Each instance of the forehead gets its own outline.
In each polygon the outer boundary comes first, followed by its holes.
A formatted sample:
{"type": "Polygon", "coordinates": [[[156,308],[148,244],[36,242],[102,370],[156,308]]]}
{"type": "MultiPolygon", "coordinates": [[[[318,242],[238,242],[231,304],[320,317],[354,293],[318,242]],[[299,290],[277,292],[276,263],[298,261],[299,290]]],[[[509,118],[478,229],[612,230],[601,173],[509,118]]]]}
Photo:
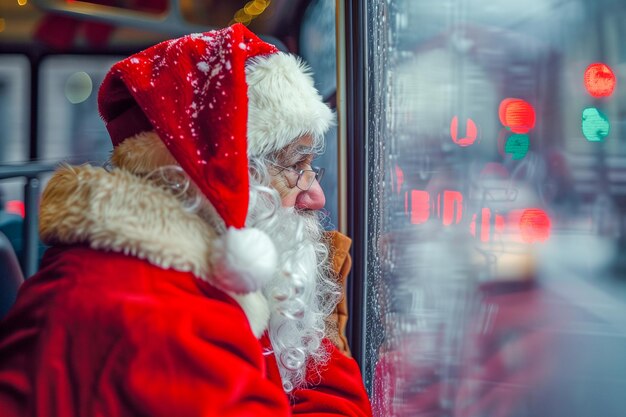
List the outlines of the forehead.
{"type": "Polygon", "coordinates": [[[312,137],[307,135],[300,138],[294,141],[280,151],[279,152],[279,157],[288,157],[296,155],[309,155],[313,153],[313,141],[312,137]]]}

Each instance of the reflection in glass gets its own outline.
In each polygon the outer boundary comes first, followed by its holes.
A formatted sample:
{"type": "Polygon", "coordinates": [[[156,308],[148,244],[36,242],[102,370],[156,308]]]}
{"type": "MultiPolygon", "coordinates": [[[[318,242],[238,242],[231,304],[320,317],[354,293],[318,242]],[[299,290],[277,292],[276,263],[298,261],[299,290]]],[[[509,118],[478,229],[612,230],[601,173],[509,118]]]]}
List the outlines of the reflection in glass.
{"type": "Polygon", "coordinates": [[[550,417],[622,416],[626,407],[626,268],[624,252],[626,219],[626,90],[621,84],[626,68],[625,28],[626,3],[615,0],[533,0],[522,2],[475,0],[445,0],[436,4],[406,0],[382,0],[368,3],[368,78],[372,92],[368,104],[369,197],[365,378],[377,416],[550,417]]]}

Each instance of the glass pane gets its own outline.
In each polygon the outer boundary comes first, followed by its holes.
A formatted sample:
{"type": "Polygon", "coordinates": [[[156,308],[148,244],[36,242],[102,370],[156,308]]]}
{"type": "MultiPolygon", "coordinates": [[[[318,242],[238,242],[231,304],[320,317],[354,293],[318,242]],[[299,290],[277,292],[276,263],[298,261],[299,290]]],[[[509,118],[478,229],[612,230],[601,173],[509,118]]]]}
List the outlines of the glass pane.
{"type": "Polygon", "coordinates": [[[446,0],[436,3],[405,0],[387,0],[368,3],[368,71],[370,95],[368,105],[368,191],[367,360],[363,369],[377,416],[620,416],[626,408],[626,260],[624,255],[626,207],[626,50],[625,42],[626,3],[615,0],[532,0],[518,3],[502,0],[446,0]]]}
{"type": "Polygon", "coordinates": [[[1,54],[0,60],[0,163],[22,162],[28,159],[30,88],[30,65],[28,59],[22,55],[1,54]]]}
{"type": "MultiPolygon", "coordinates": [[[[30,65],[28,59],[22,55],[2,54],[0,58],[0,164],[8,164],[21,163],[28,160],[29,154],[29,139],[30,83],[30,65]]],[[[0,179],[0,231],[6,235],[18,254],[21,255],[22,247],[22,219],[24,215],[24,191],[25,179],[21,178],[0,179]]]]}
{"type": "MultiPolygon", "coordinates": [[[[335,0],[316,0],[311,3],[306,10],[302,21],[299,46],[301,55],[312,68],[315,86],[323,97],[331,106],[335,108],[336,71],[335,0]]],[[[325,210],[329,213],[325,225],[326,229],[338,229],[338,156],[337,129],[334,125],[326,135],[326,150],[314,163],[326,169],[322,183],[326,198],[325,210]]]]}
{"type": "Polygon", "coordinates": [[[53,56],[42,62],[40,73],[40,104],[39,159],[48,161],[69,160],[75,163],[90,162],[100,164],[109,157],[112,147],[109,136],[97,110],[97,90],[110,67],[123,57],[107,56],[53,56]]]}

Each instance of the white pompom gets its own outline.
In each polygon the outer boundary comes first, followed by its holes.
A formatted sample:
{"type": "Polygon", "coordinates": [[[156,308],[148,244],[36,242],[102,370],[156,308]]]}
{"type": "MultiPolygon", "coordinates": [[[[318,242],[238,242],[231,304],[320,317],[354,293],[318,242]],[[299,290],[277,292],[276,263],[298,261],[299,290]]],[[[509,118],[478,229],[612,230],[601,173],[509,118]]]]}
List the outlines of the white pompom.
{"type": "Polygon", "coordinates": [[[214,243],[212,257],[214,270],[213,281],[221,289],[239,294],[243,294],[256,291],[263,287],[273,277],[277,267],[277,255],[275,247],[268,235],[259,229],[253,228],[238,229],[230,227],[224,235],[214,243]]]}

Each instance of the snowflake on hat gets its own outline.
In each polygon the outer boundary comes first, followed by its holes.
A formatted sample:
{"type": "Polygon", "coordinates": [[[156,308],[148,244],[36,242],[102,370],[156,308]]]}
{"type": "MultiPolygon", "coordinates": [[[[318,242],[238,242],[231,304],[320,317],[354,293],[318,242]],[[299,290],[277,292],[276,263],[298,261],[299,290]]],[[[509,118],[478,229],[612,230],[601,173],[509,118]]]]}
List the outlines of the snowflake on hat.
{"type": "Polygon", "coordinates": [[[262,231],[252,228],[244,228],[249,202],[249,189],[247,147],[248,94],[245,65],[247,58],[277,53],[276,47],[261,40],[240,23],[221,30],[191,35],[161,43],[121,61],[112,67],[100,88],[98,100],[100,112],[115,147],[126,139],[145,131],[155,131],[175,159],[212,204],[229,230],[215,243],[213,257],[213,283],[225,290],[241,294],[258,290],[271,279],[276,269],[277,255],[271,239],[262,231]]]}

